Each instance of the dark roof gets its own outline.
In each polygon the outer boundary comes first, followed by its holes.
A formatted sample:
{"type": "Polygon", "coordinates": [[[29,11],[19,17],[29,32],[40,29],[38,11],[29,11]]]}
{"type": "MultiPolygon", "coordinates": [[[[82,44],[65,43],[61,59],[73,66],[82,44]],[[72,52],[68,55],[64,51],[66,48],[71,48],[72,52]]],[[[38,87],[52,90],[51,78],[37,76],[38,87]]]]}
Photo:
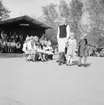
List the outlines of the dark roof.
{"type": "Polygon", "coordinates": [[[39,27],[42,28],[47,29],[52,28],[47,25],[36,20],[26,15],[24,16],[18,17],[6,20],[0,22],[0,24],[1,26],[9,24],[18,23],[16,22],[20,23],[19,22],[24,20],[39,27]]]}

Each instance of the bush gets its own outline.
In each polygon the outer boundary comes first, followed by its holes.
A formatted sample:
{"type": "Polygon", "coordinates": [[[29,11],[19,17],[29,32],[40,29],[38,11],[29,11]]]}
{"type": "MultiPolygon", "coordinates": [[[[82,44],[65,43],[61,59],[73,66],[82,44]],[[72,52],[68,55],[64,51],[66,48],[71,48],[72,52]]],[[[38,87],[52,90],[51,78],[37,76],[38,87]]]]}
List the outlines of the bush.
{"type": "Polygon", "coordinates": [[[104,48],[100,53],[100,57],[104,57],[104,48]]]}

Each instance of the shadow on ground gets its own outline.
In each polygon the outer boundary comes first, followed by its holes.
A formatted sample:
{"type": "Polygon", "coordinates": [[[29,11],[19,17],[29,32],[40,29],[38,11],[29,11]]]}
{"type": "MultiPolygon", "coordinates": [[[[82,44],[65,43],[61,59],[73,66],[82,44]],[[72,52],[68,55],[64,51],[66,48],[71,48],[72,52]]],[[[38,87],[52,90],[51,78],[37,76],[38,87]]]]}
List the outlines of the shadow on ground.
{"type": "MultiPolygon", "coordinates": [[[[78,61],[73,61],[73,66],[76,65],[78,65],[78,61]]],[[[87,67],[91,66],[91,63],[87,63],[86,66],[87,67]]]]}
{"type": "Polygon", "coordinates": [[[22,54],[18,53],[14,54],[16,53],[0,53],[0,58],[21,58],[26,57],[22,54]]]}

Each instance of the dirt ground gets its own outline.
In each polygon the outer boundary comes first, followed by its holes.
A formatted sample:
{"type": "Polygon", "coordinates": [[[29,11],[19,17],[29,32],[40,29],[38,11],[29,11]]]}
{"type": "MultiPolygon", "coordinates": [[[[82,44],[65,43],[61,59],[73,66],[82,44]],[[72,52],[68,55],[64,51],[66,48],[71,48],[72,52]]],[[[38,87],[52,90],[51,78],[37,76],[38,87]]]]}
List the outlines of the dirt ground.
{"type": "Polygon", "coordinates": [[[23,58],[17,57],[1,57],[0,60],[0,105],[104,105],[104,58],[97,58],[93,57],[88,59],[88,68],[82,67],[81,68],[77,66],[77,57],[74,62],[75,65],[68,67],[65,65],[59,66],[56,62],[56,60],[45,62],[46,63],[40,62],[27,62],[23,56],[23,58]]]}

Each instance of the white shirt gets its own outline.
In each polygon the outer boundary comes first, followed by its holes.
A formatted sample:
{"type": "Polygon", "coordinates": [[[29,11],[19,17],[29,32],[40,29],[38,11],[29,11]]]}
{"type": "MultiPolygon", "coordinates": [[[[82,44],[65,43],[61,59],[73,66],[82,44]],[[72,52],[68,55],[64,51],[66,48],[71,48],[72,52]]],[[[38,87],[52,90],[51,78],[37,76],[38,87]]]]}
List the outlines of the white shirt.
{"type": "Polygon", "coordinates": [[[31,43],[31,41],[28,41],[27,44],[27,49],[29,50],[33,50],[31,43]]]}
{"type": "Polygon", "coordinates": [[[69,39],[68,42],[68,47],[72,48],[74,51],[76,48],[77,44],[75,39],[69,39]]]}
{"type": "Polygon", "coordinates": [[[69,38],[70,34],[70,29],[69,25],[67,25],[66,30],[66,38],[59,38],[59,33],[60,35],[59,31],[60,33],[59,28],[58,26],[58,30],[57,35],[58,47],[58,51],[60,52],[64,52],[65,50],[66,43],[68,38],[69,38]]]}
{"type": "Polygon", "coordinates": [[[25,42],[23,45],[23,49],[22,49],[25,53],[27,49],[27,46],[25,42]]]}

